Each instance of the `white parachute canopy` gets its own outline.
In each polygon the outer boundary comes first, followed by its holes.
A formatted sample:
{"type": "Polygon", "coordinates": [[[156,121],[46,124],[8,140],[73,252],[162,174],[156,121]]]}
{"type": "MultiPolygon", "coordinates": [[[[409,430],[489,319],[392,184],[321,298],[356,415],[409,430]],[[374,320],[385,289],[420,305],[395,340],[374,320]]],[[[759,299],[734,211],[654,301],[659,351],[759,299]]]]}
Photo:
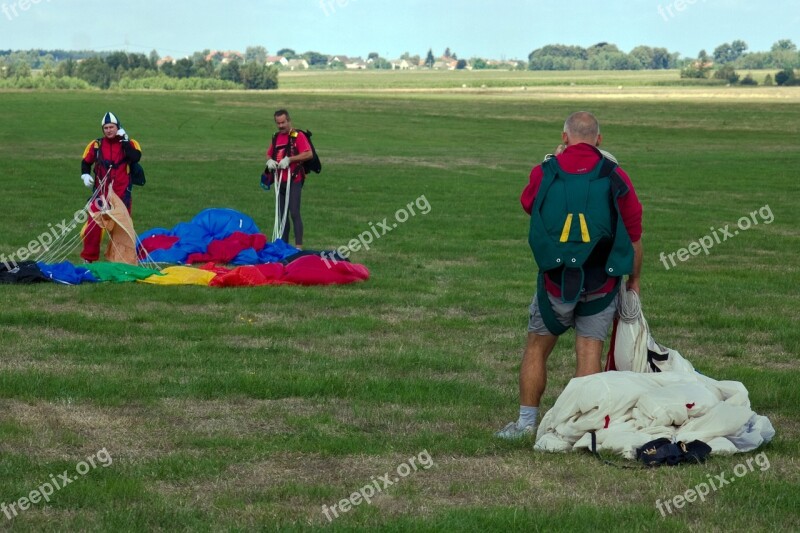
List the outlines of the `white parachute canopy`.
{"type": "Polygon", "coordinates": [[[634,460],[636,448],[654,439],[665,437],[675,442],[703,441],[712,448],[712,454],[729,454],[754,450],[774,437],[775,431],[769,419],[751,410],[747,389],[742,383],[733,381],[718,381],[697,372],[691,363],[675,350],[661,346],[652,339],[636,293],[626,291],[623,283],[620,292],[620,319],[616,326],[613,355],[617,370],[572,379],[539,425],[535,449],[542,451],[565,451],[591,448],[591,431],[596,434],[597,450],[607,450],[634,460]]]}

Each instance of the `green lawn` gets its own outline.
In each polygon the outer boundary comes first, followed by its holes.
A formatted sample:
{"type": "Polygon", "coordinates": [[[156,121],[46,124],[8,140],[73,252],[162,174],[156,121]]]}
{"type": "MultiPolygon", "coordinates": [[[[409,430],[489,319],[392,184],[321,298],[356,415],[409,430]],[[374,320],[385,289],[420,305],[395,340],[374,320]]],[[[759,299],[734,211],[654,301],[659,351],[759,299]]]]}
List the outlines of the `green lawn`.
{"type": "MultiPolygon", "coordinates": [[[[512,89],[575,86],[621,86],[625,87],[682,86],[723,86],[727,83],[722,80],[705,80],[681,79],[679,70],[599,71],[588,70],[578,71],[479,70],[464,70],[444,71],[419,69],[402,71],[364,70],[311,70],[281,71],[279,78],[279,88],[289,90],[338,90],[389,89],[400,90],[421,89],[427,91],[433,89],[495,89],[499,88],[512,89]]],[[[760,85],[768,73],[773,79],[778,69],[768,70],[738,70],[742,78],[749,73],[760,85]]]]}
{"type": "MultiPolygon", "coordinates": [[[[10,254],[79,209],[87,196],[79,177],[79,158],[86,143],[100,134],[100,116],[110,108],[142,145],[149,184],[135,191],[133,215],[137,230],[173,226],[207,207],[231,207],[251,215],[267,234],[272,221],[272,196],[257,187],[276,107],[290,108],[296,126],[311,129],[325,170],[309,179],[303,194],[307,248],[339,247],[424,195],[430,206],[352,257],[370,269],[370,281],[350,286],[223,289],[132,284],[0,286],[0,504],[15,502],[66,471],[78,479],[0,526],[22,531],[99,530],[257,530],[318,528],[405,530],[791,530],[800,528],[799,403],[800,215],[797,211],[800,113],[794,92],[785,99],[754,98],[738,88],[731,98],[614,98],[587,92],[302,94],[286,76],[281,91],[261,93],[0,92],[3,117],[0,127],[0,254],[10,254]],[[527,243],[528,219],[517,202],[531,167],[558,143],[564,118],[575,109],[592,109],[602,122],[605,145],[630,173],[645,208],[643,303],[656,339],[679,350],[706,376],[745,382],[755,411],[771,418],[778,435],[763,451],[771,464],[663,518],[655,501],[668,500],[754,456],[714,457],[704,465],[647,471],[616,469],[584,454],[534,454],[529,443],[500,443],[491,433],[517,416],[517,374],[536,269],[527,243]],[[765,206],[773,216],[709,250],[667,270],[659,259],[765,206]],[[388,474],[399,481],[329,522],[323,511],[388,474]],[[102,449],[94,468],[78,466],[102,449]]],[[[544,410],[552,406],[574,369],[572,334],[565,335],[552,357],[544,410]]]]}

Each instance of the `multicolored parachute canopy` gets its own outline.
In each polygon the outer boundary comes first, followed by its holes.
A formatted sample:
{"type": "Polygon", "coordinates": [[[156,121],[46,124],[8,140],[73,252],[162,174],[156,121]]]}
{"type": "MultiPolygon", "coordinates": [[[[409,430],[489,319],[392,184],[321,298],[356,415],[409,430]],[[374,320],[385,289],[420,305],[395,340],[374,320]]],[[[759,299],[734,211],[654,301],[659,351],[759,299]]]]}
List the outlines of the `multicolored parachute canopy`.
{"type": "Polygon", "coordinates": [[[350,263],[333,252],[323,251],[302,251],[280,240],[269,243],[251,217],[232,209],[212,208],[201,212],[188,223],[180,223],[171,229],[154,228],[139,235],[137,249],[140,265],[109,262],[101,262],[78,266],[65,262],[51,264],[29,261],[11,265],[0,265],[0,282],[27,283],[41,281],[51,281],[72,285],[87,282],[139,282],[164,285],[250,286],[270,284],[297,284],[301,285],[342,284],[368,280],[369,272],[364,265],[350,263]],[[184,265],[203,263],[198,269],[184,265]]]}

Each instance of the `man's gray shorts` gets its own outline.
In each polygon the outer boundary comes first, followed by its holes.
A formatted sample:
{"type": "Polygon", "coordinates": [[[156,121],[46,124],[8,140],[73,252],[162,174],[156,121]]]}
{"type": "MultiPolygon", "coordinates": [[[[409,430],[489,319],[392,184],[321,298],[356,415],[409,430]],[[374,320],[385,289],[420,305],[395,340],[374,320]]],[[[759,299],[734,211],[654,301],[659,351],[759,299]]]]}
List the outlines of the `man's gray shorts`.
{"type": "MultiPolygon", "coordinates": [[[[548,294],[554,312],[559,322],[565,326],[575,328],[578,336],[604,341],[608,334],[609,328],[613,322],[617,306],[616,296],[605,309],[598,313],[590,316],[575,315],[575,308],[578,302],[586,302],[601,298],[606,295],[596,295],[582,296],[576,303],[563,303],[561,299],[548,294]]],[[[540,335],[553,335],[544,324],[537,300],[537,294],[534,294],[532,302],[529,309],[530,315],[528,331],[540,335]]]]}

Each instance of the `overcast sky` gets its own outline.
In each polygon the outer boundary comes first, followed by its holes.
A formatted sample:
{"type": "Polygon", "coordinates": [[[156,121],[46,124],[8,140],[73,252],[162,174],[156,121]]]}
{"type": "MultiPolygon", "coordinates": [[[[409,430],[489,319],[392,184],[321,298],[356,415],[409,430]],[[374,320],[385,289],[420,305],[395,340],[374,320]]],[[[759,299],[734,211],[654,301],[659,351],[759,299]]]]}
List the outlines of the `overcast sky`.
{"type": "Polygon", "coordinates": [[[282,48],[366,57],[370,51],[392,60],[406,51],[424,56],[430,47],[438,57],[448,47],[461,58],[525,59],[532,50],[548,44],[591,45],[602,41],[613,43],[627,53],[636,45],[659,46],[694,58],[701,48],[711,53],[717,45],[737,39],[745,40],[751,51],[766,51],[778,39],[790,39],[800,45],[800,0],[360,0],[198,0],[194,1],[34,0],[0,0],[0,49],[66,49],[123,50],[148,53],[154,49],[162,56],[182,57],[203,49],[240,50],[256,45],[264,46],[271,54],[282,48]]]}

